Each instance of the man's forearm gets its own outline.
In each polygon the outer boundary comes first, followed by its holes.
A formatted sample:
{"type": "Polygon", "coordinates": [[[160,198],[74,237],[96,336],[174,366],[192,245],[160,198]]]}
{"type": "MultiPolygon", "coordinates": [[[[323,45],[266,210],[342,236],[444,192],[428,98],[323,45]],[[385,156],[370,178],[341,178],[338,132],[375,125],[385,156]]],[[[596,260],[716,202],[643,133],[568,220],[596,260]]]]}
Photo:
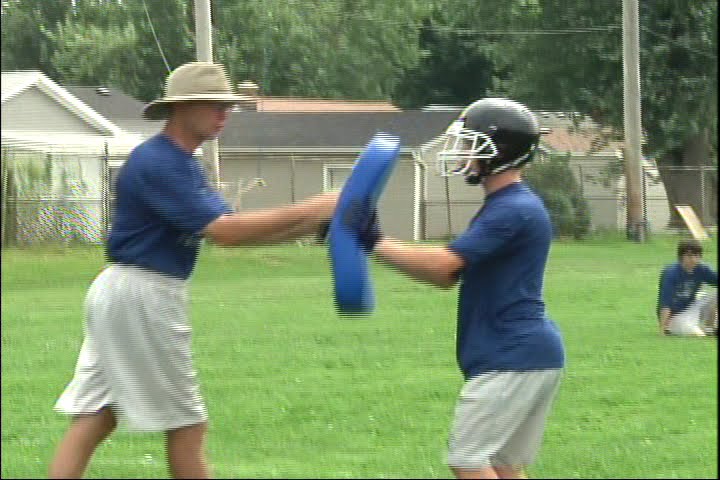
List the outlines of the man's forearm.
{"type": "Polygon", "coordinates": [[[670,308],[665,307],[661,309],[660,314],[659,324],[661,332],[665,332],[669,328],[669,324],[671,315],[671,311],[670,308]]]}
{"type": "Polygon", "coordinates": [[[276,244],[300,238],[311,235],[316,235],[320,228],[320,223],[316,222],[301,224],[292,226],[284,230],[277,232],[258,241],[257,244],[276,244]]]}
{"type": "Polygon", "coordinates": [[[379,259],[417,280],[423,281],[444,288],[452,287],[457,281],[457,274],[462,265],[462,260],[444,247],[430,246],[421,246],[409,245],[394,239],[385,237],[376,245],[375,252],[379,259]]]}
{"type": "Polygon", "coordinates": [[[337,198],[336,193],[317,195],[299,203],[275,208],[225,215],[217,219],[208,226],[204,232],[208,238],[216,244],[229,246],[254,245],[277,242],[311,233],[317,230],[321,223],[329,219],[334,209],[337,198]]]}

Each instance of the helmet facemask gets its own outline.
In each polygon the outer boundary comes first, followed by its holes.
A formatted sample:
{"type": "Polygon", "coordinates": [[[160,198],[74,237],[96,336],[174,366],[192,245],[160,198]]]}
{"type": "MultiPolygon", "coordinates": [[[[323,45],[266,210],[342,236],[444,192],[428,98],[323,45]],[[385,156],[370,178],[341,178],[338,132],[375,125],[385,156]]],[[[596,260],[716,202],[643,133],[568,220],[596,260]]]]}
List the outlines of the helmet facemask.
{"type": "Polygon", "coordinates": [[[460,119],[454,122],[449,126],[444,135],[444,143],[442,149],[437,155],[437,166],[440,176],[462,175],[468,184],[477,184],[489,174],[488,164],[498,156],[498,150],[492,138],[488,134],[464,128],[464,120],[460,119]]]}

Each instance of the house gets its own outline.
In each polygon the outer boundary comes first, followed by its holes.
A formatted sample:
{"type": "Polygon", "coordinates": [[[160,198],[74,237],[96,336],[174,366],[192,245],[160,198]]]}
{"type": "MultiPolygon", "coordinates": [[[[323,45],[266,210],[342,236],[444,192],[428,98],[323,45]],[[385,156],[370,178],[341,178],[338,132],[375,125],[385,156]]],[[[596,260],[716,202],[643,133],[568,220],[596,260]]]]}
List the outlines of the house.
{"type": "Polygon", "coordinates": [[[50,152],[61,151],[65,152],[84,153],[98,144],[104,148],[105,142],[116,152],[128,152],[138,143],[140,136],[110,120],[64,88],[39,71],[17,71],[15,72],[2,72],[2,141],[4,145],[21,146],[37,151],[50,152]]]}
{"type": "MultiPolygon", "coordinates": [[[[374,134],[380,131],[400,136],[402,144],[400,158],[381,199],[385,227],[389,234],[404,239],[423,239],[436,230],[442,235],[445,231],[445,207],[424,204],[425,179],[433,166],[424,164],[419,157],[420,147],[446,128],[458,111],[402,111],[387,102],[375,102],[250,96],[256,101],[244,102],[231,116],[219,142],[220,175],[223,194],[237,208],[249,209],[270,207],[293,202],[322,191],[340,188],[349,174],[358,155],[374,134]],[[434,211],[439,214],[436,221],[434,211]]],[[[146,136],[159,132],[163,122],[149,122],[141,119],[142,103],[110,88],[88,87],[67,87],[71,92],[86,103],[124,128],[146,136]]],[[[119,164],[112,163],[111,178],[119,164]]],[[[241,83],[239,90],[246,95],[241,83]]],[[[478,208],[477,199],[472,208],[478,208]]]]}
{"type": "MultiPolygon", "coordinates": [[[[460,111],[460,107],[430,106],[421,110],[402,111],[388,102],[355,101],[259,96],[255,84],[244,82],[237,87],[248,99],[233,113],[219,141],[219,163],[223,194],[237,208],[249,209],[270,207],[296,201],[321,191],[340,188],[350,172],[357,156],[375,133],[383,132],[399,136],[401,140],[400,158],[381,199],[382,219],[388,234],[405,240],[417,240],[449,237],[462,232],[483,201],[482,189],[466,185],[460,178],[438,176],[435,155],[440,144],[441,134],[460,111]]],[[[621,178],[612,172],[622,157],[616,144],[603,144],[602,130],[590,121],[574,114],[536,112],[543,130],[541,149],[544,155],[569,154],[571,166],[588,199],[594,228],[624,229],[624,191],[621,178]]],[[[121,127],[145,136],[159,132],[163,122],[149,122],[141,119],[142,103],[114,89],[93,87],[68,87],[69,91],[121,127]]],[[[652,202],[666,203],[664,193],[653,191],[652,202]]],[[[663,189],[654,176],[645,183],[652,189],[663,189]]],[[[664,212],[663,208],[650,208],[652,212],[664,212]]],[[[656,221],[652,214],[651,223],[663,224],[661,220],[656,221]]]]}
{"type": "Polygon", "coordinates": [[[85,104],[104,117],[111,119],[119,127],[128,132],[132,132],[146,138],[157,133],[162,129],[164,122],[147,120],[142,117],[142,113],[145,103],[127,94],[116,88],[100,86],[66,86],[65,89],[85,104]]]}
{"type": "MultiPolygon", "coordinates": [[[[587,202],[591,217],[591,228],[625,231],[627,219],[625,176],[623,172],[623,141],[613,138],[609,129],[602,127],[587,117],[576,113],[548,112],[536,112],[542,128],[541,147],[545,155],[558,155],[567,156],[571,168],[587,202]]],[[[670,207],[667,194],[656,164],[650,159],[642,158],[643,175],[641,179],[644,201],[644,214],[650,230],[656,232],[666,230],[670,220],[670,207]]]]}
{"type": "MultiPolygon", "coordinates": [[[[116,88],[99,86],[66,86],[66,90],[105,118],[111,118],[116,125],[126,131],[131,132],[140,139],[138,143],[160,132],[164,125],[164,121],[154,121],[143,119],[142,114],[145,103],[127,94],[116,88]]],[[[110,153],[108,161],[110,184],[112,188],[114,181],[120,168],[127,158],[129,151],[115,151],[110,153]]],[[[114,199],[114,189],[111,188],[111,204],[114,199]]]]}
{"type": "Polygon", "coordinates": [[[298,113],[325,112],[397,112],[401,110],[390,102],[382,101],[351,100],[293,97],[264,96],[259,94],[259,86],[251,81],[247,80],[237,85],[237,92],[247,99],[239,104],[239,109],[244,111],[267,112],[294,112],[298,113]]]}
{"type": "Polygon", "coordinates": [[[39,71],[2,72],[2,119],[1,128],[2,141],[3,215],[2,242],[34,242],[56,237],[96,242],[101,239],[108,206],[104,187],[107,174],[107,158],[110,153],[122,158],[141,141],[141,136],[126,130],[96,111],[67,90],[39,71]]]}
{"type": "MultiPolygon", "coordinates": [[[[380,202],[384,227],[389,235],[408,240],[426,239],[425,185],[432,166],[425,163],[420,157],[422,145],[444,130],[456,115],[456,112],[425,112],[421,111],[288,113],[243,111],[233,115],[220,139],[220,177],[228,186],[231,200],[243,208],[257,208],[283,204],[301,199],[317,192],[340,188],[349,175],[357,157],[375,133],[382,132],[397,136],[401,139],[401,150],[397,164],[389,179],[380,202]]],[[[436,223],[431,219],[429,225],[436,223]]]]}

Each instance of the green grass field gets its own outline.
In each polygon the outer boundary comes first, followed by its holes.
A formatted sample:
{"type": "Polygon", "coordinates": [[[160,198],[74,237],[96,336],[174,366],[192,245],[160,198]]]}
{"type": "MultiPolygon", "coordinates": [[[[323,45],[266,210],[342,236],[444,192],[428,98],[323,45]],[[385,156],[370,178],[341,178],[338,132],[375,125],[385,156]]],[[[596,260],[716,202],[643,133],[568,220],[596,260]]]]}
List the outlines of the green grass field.
{"type": "MultiPolygon", "coordinates": [[[[445,292],[413,281],[381,265],[373,266],[378,300],[376,314],[359,320],[337,317],[331,298],[331,280],[324,248],[291,246],[245,249],[205,248],[191,284],[195,360],[211,419],[208,450],[216,478],[448,478],[452,475],[444,463],[447,434],[461,380],[454,358],[456,288],[445,292]]],[[[642,246],[614,238],[554,243],[546,281],[548,311],[564,331],[568,358],[566,375],[548,425],[541,454],[529,475],[544,478],[717,478],[717,340],[710,338],[670,338],[658,336],[654,314],[657,279],[661,266],[674,259],[677,237],[655,237],[642,246]]],[[[42,478],[67,420],[51,410],[56,399],[70,379],[82,337],[82,302],[87,286],[103,265],[99,248],[67,250],[6,250],[2,256],[2,478],[42,478]]],[[[93,478],[166,478],[162,434],[131,434],[119,432],[100,447],[86,476],[93,478]]],[[[717,267],[717,250],[709,241],[705,260],[717,267]]]]}

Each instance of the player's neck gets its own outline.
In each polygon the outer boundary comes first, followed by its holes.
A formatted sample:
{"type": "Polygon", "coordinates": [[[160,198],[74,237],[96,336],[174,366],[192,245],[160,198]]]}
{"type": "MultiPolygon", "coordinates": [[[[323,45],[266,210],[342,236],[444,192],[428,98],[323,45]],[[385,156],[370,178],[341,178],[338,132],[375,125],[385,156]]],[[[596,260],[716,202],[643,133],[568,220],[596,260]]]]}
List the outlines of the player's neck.
{"type": "Polygon", "coordinates": [[[492,175],[486,178],[483,184],[486,195],[489,195],[513,183],[517,183],[521,181],[521,171],[517,169],[512,169],[496,175],[492,175]]]}
{"type": "Polygon", "coordinates": [[[188,153],[192,155],[204,140],[185,129],[179,124],[170,120],[167,123],[163,131],[164,134],[171,138],[171,140],[188,153]]]}
{"type": "Polygon", "coordinates": [[[681,261],[680,263],[683,269],[684,270],[688,273],[692,273],[694,270],[697,264],[695,263],[691,264],[687,264],[687,263],[681,261]]]}

